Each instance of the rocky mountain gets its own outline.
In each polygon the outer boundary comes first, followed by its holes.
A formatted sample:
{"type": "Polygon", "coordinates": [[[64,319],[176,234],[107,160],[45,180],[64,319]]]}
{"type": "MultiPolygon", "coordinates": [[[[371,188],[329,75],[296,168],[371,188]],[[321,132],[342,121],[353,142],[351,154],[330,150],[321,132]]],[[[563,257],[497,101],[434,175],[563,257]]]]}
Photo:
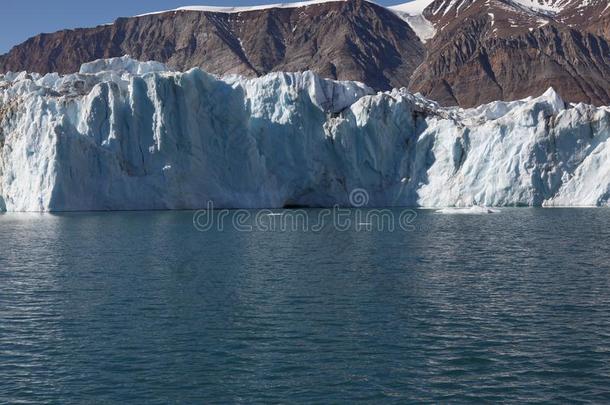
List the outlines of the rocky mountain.
{"type": "Polygon", "coordinates": [[[140,60],[155,60],[165,63],[171,68],[183,71],[196,66],[218,75],[237,74],[254,77],[274,71],[298,71],[313,70],[328,78],[362,81],[377,89],[406,86],[412,73],[422,61],[425,53],[423,45],[408,24],[388,9],[362,0],[313,3],[306,6],[242,9],[188,8],[116,20],[113,24],[86,29],[66,30],[51,34],[41,34],[14,48],[0,59],[0,71],[21,71],[70,73],[78,71],[81,64],[97,59],[129,55],[140,60]]]}
{"type": "Polygon", "coordinates": [[[326,78],[361,81],[379,91],[405,86],[445,105],[475,106],[496,100],[514,100],[542,93],[551,86],[567,101],[603,105],[610,104],[610,8],[608,0],[418,0],[387,8],[362,0],[316,1],[294,5],[245,8],[192,7],[120,19],[109,25],[39,35],[15,47],[0,59],[0,71],[76,72],[82,63],[101,58],[129,55],[140,60],[157,60],[181,72],[197,66],[217,75],[237,74],[253,77],[276,71],[299,71],[312,70],[326,78]]]}
{"type": "Polygon", "coordinates": [[[610,9],[605,1],[539,0],[435,0],[424,10],[424,15],[437,29],[436,36],[427,44],[428,52],[425,60],[412,77],[410,87],[411,91],[419,91],[445,105],[475,106],[493,100],[512,100],[541,93],[551,85],[567,100],[601,105],[610,103],[610,50],[603,21],[610,9]]]}

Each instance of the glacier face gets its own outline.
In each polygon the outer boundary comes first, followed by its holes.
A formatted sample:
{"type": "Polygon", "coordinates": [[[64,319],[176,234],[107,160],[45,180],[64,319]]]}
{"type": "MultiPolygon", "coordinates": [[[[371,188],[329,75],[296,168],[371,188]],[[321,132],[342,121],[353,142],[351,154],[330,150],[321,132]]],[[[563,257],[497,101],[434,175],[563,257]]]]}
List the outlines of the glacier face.
{"type": "Polygon", "coordinates": [[[112,210],[143,209],[190,209],[204,207],[211,200],[217,208],[348,205],[350,191],[359,187],[368,191],[371,206],[404,206],[443,207],[535,205],[556,206],[608,206],[610,197],[610,108],[598,108],[581,104],[568,106],[551,89],[541,96],[513,102],[496,102],[473,109],[445,108],[403,89],[377,94],[363,84],[324,80],[312,73],[274,73],[258,79],[235,77],[218,78],[203,71],[172,72],[156,62],[139,63],[126,57],[84,64],[80,73],[65,76],[19,73],[0,76],[0,209],[11,211],[112,210]]]}

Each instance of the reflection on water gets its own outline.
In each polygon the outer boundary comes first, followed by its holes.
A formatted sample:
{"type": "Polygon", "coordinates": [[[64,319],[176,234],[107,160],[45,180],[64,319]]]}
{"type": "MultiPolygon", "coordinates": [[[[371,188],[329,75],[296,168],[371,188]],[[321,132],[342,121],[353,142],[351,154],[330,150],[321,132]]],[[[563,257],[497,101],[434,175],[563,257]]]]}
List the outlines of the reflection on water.
{"type": "Polygon", "coordinates": [[[529,401],[610,400],[610,299],[609,274],[610,210],[514,209],[491,215],[444,215],[419,210],[412,232],[339,231],[330,226],[319,232],[238,232],[233,230],[197,232],[192,225],[192,212],[156,213],[0,214],[0,402],[212,402],[326,402],[370,400],[463,402],[467,399],[529,401]]]}

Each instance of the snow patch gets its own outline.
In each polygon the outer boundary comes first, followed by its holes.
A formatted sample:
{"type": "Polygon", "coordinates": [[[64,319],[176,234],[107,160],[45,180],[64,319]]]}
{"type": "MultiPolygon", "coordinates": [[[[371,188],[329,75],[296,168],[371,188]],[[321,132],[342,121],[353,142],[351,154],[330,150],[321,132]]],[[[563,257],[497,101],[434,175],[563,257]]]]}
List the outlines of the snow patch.
{"type": "Polygon", "coordinates": [[[392,10],[397,11],[411,15],[421,15],[428,6],[433,3],[434,0],[416,0],[396,5],[387,7],[392,10]]]}
{"type": "Polygon", "coordinates": [[[559,13],[564,10],[564,6],[571,0],[509,0],[524,7],[538,12],[543,12],[547,14],[555,14],[559,13]]]}
{"type": "Polygon", "coordinates": [[[406,21],[423,43],[424,43],[433,38],[436,33],[436,29],[432,23],[424,17],[423,13],[426,7],[428,7],[434,0],[414,0],[414,1],[393,6],[388,7],[389,10],[394,12],[398,16],[405,21],[406,21]]]}
{"type": "Polygon", "coordinates": [[[237,13],[269,9],[278,8],[297,8],[320,4],[336,2],[343,2],[349,0],[314,0],[310,1],[282,3],[269,4],[254,6],[235,7],[211,6],[187,6],[161,11],[152,12],[138,15],[135,17],[139,17],[153,15],[171,12],[186,11],[214,12],[217,13],[237,13]]]}

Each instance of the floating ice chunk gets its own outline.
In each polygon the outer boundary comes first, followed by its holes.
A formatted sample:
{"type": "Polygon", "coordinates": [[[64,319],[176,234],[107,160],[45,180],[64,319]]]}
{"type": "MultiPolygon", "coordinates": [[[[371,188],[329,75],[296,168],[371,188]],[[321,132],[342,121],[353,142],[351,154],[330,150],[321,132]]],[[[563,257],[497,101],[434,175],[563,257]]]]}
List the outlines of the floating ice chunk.
{"type": "Polygon", "coordinates": [[[490,214],[499,213],[500,211],[486,207],[472,206],[473,207],[461,208],[447,208],[441,209],[436,211],[436,213],[448,215],[475,215],[490,214]]]}

